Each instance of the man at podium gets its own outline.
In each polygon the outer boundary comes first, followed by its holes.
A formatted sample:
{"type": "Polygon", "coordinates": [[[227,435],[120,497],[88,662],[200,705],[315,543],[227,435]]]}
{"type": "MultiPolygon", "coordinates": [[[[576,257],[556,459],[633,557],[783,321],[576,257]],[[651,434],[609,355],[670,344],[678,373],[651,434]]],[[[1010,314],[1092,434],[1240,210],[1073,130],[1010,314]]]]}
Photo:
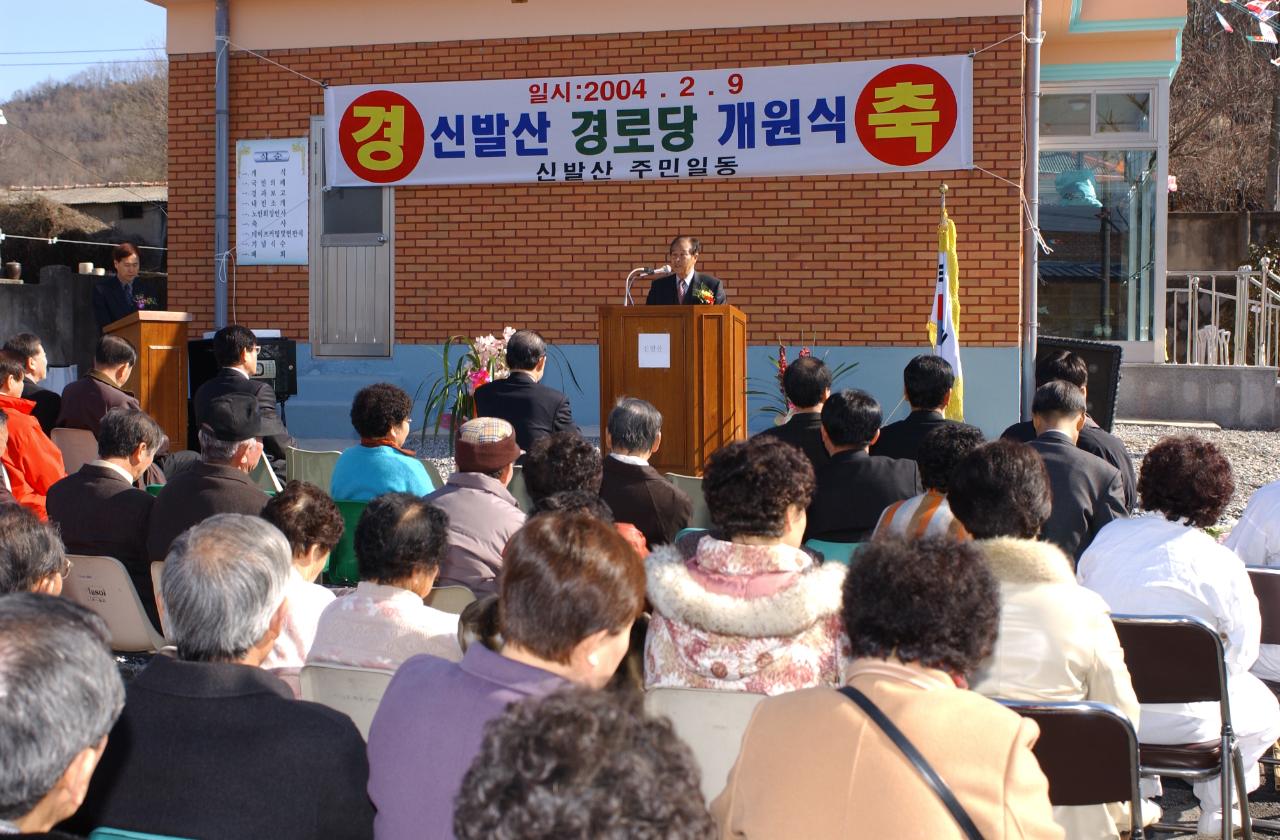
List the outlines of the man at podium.
{"type": "Polygon", "coordinates": [[[668,257],[674,272],[659,277],[652,281],[646,300],[646,305],[707,304],[725,304],[726,293],[720,280],[709,274],[696,272],[695,265],[700,254],[700,241],[693,236],[677,236],[670,244],[668,257]]]}

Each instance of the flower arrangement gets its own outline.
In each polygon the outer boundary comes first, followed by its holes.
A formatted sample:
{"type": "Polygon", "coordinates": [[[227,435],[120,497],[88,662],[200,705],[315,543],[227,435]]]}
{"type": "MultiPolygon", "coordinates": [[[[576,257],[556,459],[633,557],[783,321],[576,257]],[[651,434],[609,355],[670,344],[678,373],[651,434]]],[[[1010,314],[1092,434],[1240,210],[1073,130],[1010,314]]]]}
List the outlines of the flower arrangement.
{"type": "MultiPolygon", "coordinates": [[[[767,402],[756,410],[773,416],[774,425],[782,425],[790,419],[796,408],[787,398],[784,385],[784,377],[788,364],[786,346],[779,340],[777,354],[769,357],[769,363],[775,370],[776,391],[773,387],[767,390],[756,388],[747,390],[748,396],[764,398],[767,402]]],[[[857,367],[858,362],[845,362],[830,370],[833,389],[841,377],[857,367]]],[[[798,358],[805,358],[813,355],[809,347],[804,345],[799,352],[798,358]]]]}
{"type": "Polygon", "coordinates": [[[710,288],[705,285],[701,285],[693,291],[693,297],[699,304],[714,304],[714,295],[710,288]]]}
{"type": "Polygon", "coordinates": [[[135,305],[138,310],[143,310],[157,306],[159,301],[154,297],[149,297],[142,294],[138,294],[134,296],[134,301],[135,305]]]}

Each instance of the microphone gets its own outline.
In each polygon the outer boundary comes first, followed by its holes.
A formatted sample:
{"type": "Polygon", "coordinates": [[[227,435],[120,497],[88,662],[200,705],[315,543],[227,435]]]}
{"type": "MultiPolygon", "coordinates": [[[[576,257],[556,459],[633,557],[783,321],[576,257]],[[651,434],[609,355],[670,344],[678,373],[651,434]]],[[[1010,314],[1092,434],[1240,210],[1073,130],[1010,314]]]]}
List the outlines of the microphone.
{"type": "Polygon", "coordinates": [[[631,295],[631,287],[634,281],[638,277],[650,277],[670,273],[672,269],[668,263],[652,269],[645,267],[639,267],[631,271],[627,277],[624,292],[623,306],[634,305],[631,295]]]}
{"type": "Polygon", "coordinates": [[[669,264],[665,264],[652,269],[646,268],[641,268],[638,272],[640,276],[645,276],[664,275],[672,272],[672,268],[669,264]]]}

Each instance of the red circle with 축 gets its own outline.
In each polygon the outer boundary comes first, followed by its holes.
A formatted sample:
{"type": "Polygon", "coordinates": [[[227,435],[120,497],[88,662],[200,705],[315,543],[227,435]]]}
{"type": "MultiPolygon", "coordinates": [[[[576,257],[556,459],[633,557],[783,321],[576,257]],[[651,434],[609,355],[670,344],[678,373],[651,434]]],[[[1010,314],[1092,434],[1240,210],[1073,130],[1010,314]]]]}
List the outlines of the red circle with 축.
{"type": "Polygon", "coordinates": [[[370,183],[385,184],[400,181],[407,177],[420,161],[425,143],[425,133],[422,118],[412,103],[402,95],[390,90],[373,90],[360,95],[349,104],[343,113],[338,126],[339,145],[343,160],[355,176],[370,183]]]}
{"type": "Polygon", "coordinates": [[[921,164],[938,154],[948,143],[956,129],[958,109],[954,91],[944,76],[932,68],[917,64],[901,64],[882,71],[866,84],[858,97],[854,111],[855,128],[862,144],[873,157],[892,166],[906,167],[921,164]]]}

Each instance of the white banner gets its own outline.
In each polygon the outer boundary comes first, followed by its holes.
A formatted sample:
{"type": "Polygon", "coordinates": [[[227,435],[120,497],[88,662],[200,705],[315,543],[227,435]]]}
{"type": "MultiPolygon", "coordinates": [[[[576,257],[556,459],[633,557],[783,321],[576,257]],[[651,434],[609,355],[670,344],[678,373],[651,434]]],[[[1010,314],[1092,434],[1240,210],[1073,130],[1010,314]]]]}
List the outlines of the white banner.
{"type": "Polygon", "coordinates": [[[236,262],[242,265],[308,265],[308,142],[305,137],[273,140],[241,140],[236,143],[236,262]]]}
{"type": "Polygon", "coordinates": [[[972,168],[972,59],[966,55],[926,58],[603,76],[329,87],[325,90],[326,182],[329,186],[585,181],[868,173],[972,168]]]}

